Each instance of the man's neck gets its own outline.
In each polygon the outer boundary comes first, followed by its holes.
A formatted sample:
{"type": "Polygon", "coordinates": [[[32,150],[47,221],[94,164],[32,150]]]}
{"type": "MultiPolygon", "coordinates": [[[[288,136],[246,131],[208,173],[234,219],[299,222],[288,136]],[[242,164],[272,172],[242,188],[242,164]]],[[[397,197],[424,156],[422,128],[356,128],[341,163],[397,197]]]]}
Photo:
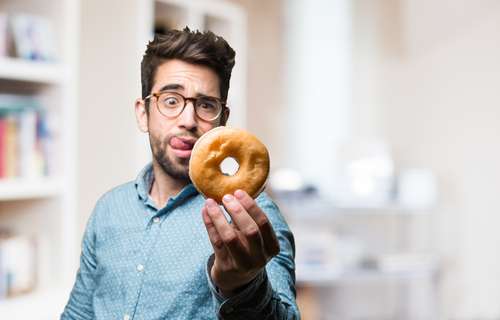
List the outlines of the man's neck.
{"type": "Polygon", "coordinates": [[[175,179],[163,171],[160,165],[153,160],[153,172],[154,178],[149,194],[157,207],[157,208],[161,208],[165,205],[169,198],[176,195],[186,186],[188,182],[184,180],[175,179]]]}

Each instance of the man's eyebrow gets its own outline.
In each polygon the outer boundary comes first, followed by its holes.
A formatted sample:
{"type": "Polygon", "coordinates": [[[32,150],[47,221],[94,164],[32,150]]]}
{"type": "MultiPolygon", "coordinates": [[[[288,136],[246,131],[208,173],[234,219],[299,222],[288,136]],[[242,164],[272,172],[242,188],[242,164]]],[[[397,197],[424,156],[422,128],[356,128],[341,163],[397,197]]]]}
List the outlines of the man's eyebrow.
{"type": "MultiPolygon", "coordinates": [[[[164,85],[159,91],[177,90],[184,90],[184,86],[180,84],[166,84],[168,85],[164,85]]],[[[200,93],[196,93],[195,97],[197,98],[202,97],[213,97],[211,96],[206,94],[200,93]]]]}
{"type": "Polygon", "coordinates": [[[185,88],[180,84],[166,84],[168,85],[164,85],[159,91],[176,90],[182,90],[185,88]]]}

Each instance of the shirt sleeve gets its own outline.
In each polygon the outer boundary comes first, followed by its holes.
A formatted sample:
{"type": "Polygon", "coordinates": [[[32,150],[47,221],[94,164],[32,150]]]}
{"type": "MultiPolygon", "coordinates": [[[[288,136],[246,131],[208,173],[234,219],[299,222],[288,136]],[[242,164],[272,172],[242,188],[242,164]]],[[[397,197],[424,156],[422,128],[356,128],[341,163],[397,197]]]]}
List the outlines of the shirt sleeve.
{"type": "Polygon", "coordinates": [[[276,233],[280,246],[280,253],[271,259],[264,270],[236,294],[228,298],[221,296],[212,281],[210,275],[210,271],[215,255],[211,255],[208,261],[206,271],[209,287],[212,293],[214,305],[219,319],[227,320],[238,319],[281,320],[301,319],[296,303],[295,278],[295,266],[294,261],[295,251],[294,238],[278,208],[266,194],[262,194],[257,199],[258,205],[267,215],[276,233]]]}
{"type": "Polygon", "coordinates": [[[102,208],[101,202],[98,202],[93,212],[88,221],[82,242],[82,248],[80,260],[80,266],[77,272],[76,280],[70,295],[69,300],[59,320],[89,320],[94,319],[93,305],[92,301],[94,291],[96,286],[95,275],[96,268],[95,243],[95,217],[102,208]]]}

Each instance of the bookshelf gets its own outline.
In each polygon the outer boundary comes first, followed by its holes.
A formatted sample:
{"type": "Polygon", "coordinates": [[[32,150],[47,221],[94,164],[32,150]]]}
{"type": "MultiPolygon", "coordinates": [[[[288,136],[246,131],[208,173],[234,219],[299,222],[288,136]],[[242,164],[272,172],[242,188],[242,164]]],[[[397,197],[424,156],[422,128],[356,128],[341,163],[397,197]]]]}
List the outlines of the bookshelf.
{"type": "Polygon", "coordinates": [[[21,179],[0,179],[0,201],[26,200],[43,198],[56,197],[63,193],[63,186],[60,180],[56,178],[21,179]]]}
{"type": "MultiPolygon", "coordinates": [[[[296,261],[296,278],[300,301],[307,313],[306,317],[314,312],[327,315],[337,310],[339,318],[365,318],[368,314],[376,318],[389,318],[406,319],[416,310],[420,310],[418,314],[425,314],[422,319],[430,318],[438,313],[437,298],[441,267],[440,257],[431,248],[432,238],[430,234],[433,207],[416,208],[403,205],[396,202],[377,205],[370,205],[361,203],[341,204],[325,203],[321,205],[304,205],[295,207],[289,204],[278,203],[287,217],[295,236],[297,246],[296,261]],[[353,301],[357,301],[358,305],[363,305],[367,309],[358,309],[353,301]],[[378,303],[373,300],[373,294],[377,295],[378,303]],[[371,292],[371,296],[363,292],[371,292]]],[[[315,203],[303,199],[303,203],[315,203]]]]}
{"type": "Polygon", "coordinates": [[[51,62],[38,62],[20,59],[21,58],[0,57],[0,79],[16,81],[29,82],[36,84],[40,84],[59,85],[63,83],[66,78],[65,75],[66,73],[63,64],[51,62]]]}
{"type": "Polygon", "coordinates": [[[28,237],[34,241],[36,249],[35,281],[30,291],[0,298],[0,319],[57,319],[67,299],[77,267],[80,237],[76,234],[77,208],[76,201],[76,163],[78,158],[76,154],[77,123],[76,118],[78,107],[78,45],[80,5],[79,0],[52,0],[48,1],[26,0],[3,0],[0,4],[0,12],[10,15],[25,14],[43,18],[52,26],[55,56],[49,60],[29,60],[12,56],[0,56],[0,94],[27,96],[32,97],[39,102],[45,114],[50,118],[51,146],[50,169],[39,175],[26,177],[14,176],[0,178],[0,229],[9,231],[17,236],[28,237]]]}

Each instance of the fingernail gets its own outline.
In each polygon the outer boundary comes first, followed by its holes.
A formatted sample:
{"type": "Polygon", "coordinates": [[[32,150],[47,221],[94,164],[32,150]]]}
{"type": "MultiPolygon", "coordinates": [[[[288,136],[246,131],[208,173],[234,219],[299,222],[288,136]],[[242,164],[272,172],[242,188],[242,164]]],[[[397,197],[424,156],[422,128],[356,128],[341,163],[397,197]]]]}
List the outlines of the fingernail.
{"type": "Polygon", "coordinates": [[[212,208],[216,207],[217,204],[216,203],[213,199],[209,198],[207,199],[206,199],[205,203],[207,207],[208,208],[212,208]]]}
{"type": "Polygon", "coordinates": [[[226,202],[231,202],[235,199],[234,198],[232,195],[228,194],[225,194],[227,195],[224,195],[223,200],[226,202]]]}
{"type": "Polygon", "coordinates": [[[245,195],[244,191],[239,189],[235,191],[234,194],[238,199],[243,199],[245,195]]]}

